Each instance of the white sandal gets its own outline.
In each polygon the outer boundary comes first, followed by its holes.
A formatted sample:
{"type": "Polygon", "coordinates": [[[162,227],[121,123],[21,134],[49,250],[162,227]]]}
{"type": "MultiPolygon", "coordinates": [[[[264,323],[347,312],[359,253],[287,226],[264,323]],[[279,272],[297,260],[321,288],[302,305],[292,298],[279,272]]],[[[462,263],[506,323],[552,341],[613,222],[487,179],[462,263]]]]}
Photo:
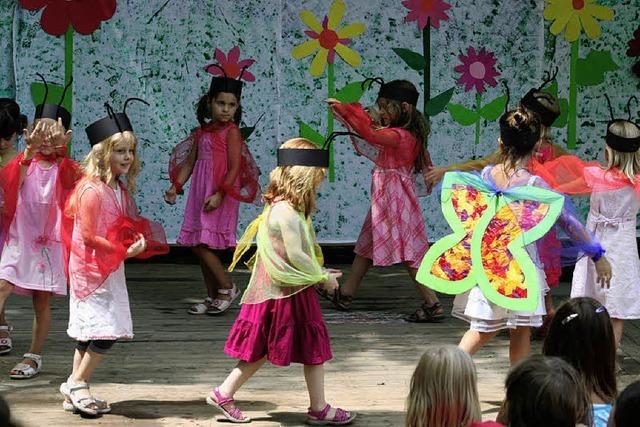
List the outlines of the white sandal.
{"type": "MultiPolygon", "coordinates": [[[[75,396],[75,392],[79,391],[84,389],[89,390],[89,385],[86,383],[76,383],[71,385],[67,384],[68,388],[68,395],[74,408],[80,412],[84,414],[94,416],[98,415],[98,404],[92,396],[79,398],[75,396]]],[[[59,390],[62,392],[62,385],[59,390]]]]}
{"type": "MultiPolygon", "coordinates": [[[[72,402],[68,384],[69,383],[65,382],[60,385],[59,390],[64,398],[62,405],[63,410],[69,412],[79,412],[72,402]]],[[[97,406],[96,412],[99,414],[105,414],[110,413],[112,409],[106,401],[93,397],[94,400],[97,406]]],[[[86,385],[89,387],[89,384],[86,385]]]]}
{"type": "Polygon", "coordinates": [[[12,342],[11,333],[14,327],[7,325],[0,325],[0,332],[6,332],[8,336],[6,337],[0,337],[0,355],[9,353],[12,349],[12,342]]]}
{"type": "Polygon", "coordinates": [[[10,378],[15,379],[28,379],[33,377],[39,374],[42,368],[42,356],[32,353],[25,353],[22,358],[31,360],[37,364],[35,368],[29,364],[23,363],[19,363],[11,370],[9,374],[10,378]]]}
{"type": "Polygon", "coordinates": [[[214,303],[213,299],[209,297],[207,297],[203,302],[195,304],[188,309],[188,313],[194,315],[199,315],[204,314],[209,310],[210,310],[214,303]]]}
{"type": "Polygon", "coordinates": [[[213,305],[210,309],[206,311],[206,314],[211,315],[218,315],[223,313],[228,310],[234,301],[240,296],[240,293],[234,282],[231,289],[218,289],[218,293],[222,295],[228,295],[231,297],[227,300],[221,299],[214,300],[213,305]]]}

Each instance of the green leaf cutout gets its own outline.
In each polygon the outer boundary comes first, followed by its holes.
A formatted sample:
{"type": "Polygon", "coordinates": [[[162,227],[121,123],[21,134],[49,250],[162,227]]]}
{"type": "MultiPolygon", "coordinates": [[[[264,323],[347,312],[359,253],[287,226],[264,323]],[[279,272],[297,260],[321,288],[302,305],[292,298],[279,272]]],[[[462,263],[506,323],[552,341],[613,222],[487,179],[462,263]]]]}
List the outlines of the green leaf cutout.
{"type": "Polygon", "coordinates": [[[578,59],[576,78],[576,83],[582,86],[592,86],[600,84],[605,81],[605,73],[619,69],[619,67],[613,60],[609,51],[591,51],[584,59],[578,59]]]}
{"type": "Polygon", "coordinates": [[[558,83],[556,79],[554,79],[548,87],[542,89],[542,91],[551,95],[555,98],[557,99],[558,95],[558,83]]]}
{"type": "Polygon", "coordinates": [[[558,99],[561,114],[554,122],[551,127],[563,128],[567,125],[569,105],[568,100],[564,98],[558,99]]]}
{"type": "Polygon", "coordinates": [[[468,109],[462,105],[452,103],[448,103],[447,108],[452,118],[458,123],[464,126],[468,126],[476,123],[480,118],[477,112],[473,110],[468,109]]]}
{"type": "Polygon", "coordinates": [[[454,92],[454,86],[446,91],[432,98],[428,101],[425,113],[429,116],[435,116],[444,110],[451,99],[454,92]]]}
{"type": "Polygon", "coordinates": [[[365,90],[363,90],[362,85],[362,80],[357,82],[353,82],[348,84],[338,91],[334,96],[338,100],[343,103],[352,103],[357,102],[360,100],[366,89],[370,88],[371,82],[367,82],[365,90]]]}
{"type": "Polygon", "coordinates": [[[488,121],[494,121],[499,118],[504,111],[507,100],[507,96],[505,95],[496,98],[484,106],[480,109],[479,114],[488,121]]]}
{"type": "MultiPolygon", "coordinates": [[[[45,87],[43,83],[36,82],[31,84],[31,98],[35,106],[43,103],[45,94],[45,87]]],[[[48,87],[47,103],[55,104],[59,104],[64,88],[59,85],[48,83],[47,87],[48,87]]],[[[71,111],[71,89],[69,89],[65,95],[65,99],[62,105],[67,110],[71,111]]]]}
{"type": "Polygon", "coordinates": [[[392,50],[405,62],[407,66],[416,71],[422,71],[426,68],[426,63],[424,57],[420,54],[412,51],[408,49],[400,48],[393,48],[392,50]]]}
{"type": "Polygon", "coordinates": [[[300,137],[307,139],[312,142],[317,146],[322,149],[325,141],[325,137],[312,128],[307,124],[301,121],[298,122],[299,128],[299,133],[300,137]]]}

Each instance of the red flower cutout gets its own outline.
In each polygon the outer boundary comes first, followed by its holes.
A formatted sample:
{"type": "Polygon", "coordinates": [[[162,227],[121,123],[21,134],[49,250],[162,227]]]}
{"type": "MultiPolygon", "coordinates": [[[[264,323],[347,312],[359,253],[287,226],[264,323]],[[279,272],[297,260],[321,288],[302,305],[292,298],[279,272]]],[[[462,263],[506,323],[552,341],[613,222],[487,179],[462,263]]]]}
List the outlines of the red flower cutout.
{"type": "Polygon", "coordinates": [[[240,48],[236,45],[225,56],[224,52],[217,48],[215,50],[215,57],[219,66],[224,69],[224,73],[219,67],[212,64],[205,66],[205,71],[213,75],[225,76],[229,78],[236,79],[243,73],[241,79],[250,82],[255,81],[255,76],[246,70],[242,73],[242,69],[250,66],[254,64],[256,60],[248,59],[240,60],[240,48]]]}
{"type": "Polygon", "coordinates": [[[475,86],[476,91],[480,94],[484,92],[486,84],[494,88],[497,84],[495,78],[501,74],[495,68],[496,60],[494,52],[488,52],[482,47],[478,53],[473,47],[469,47],[467,51],[467,55],[462,54],[458,56],[462,63],[454,68],[455,71],[462,74],[457,81],[460,84],[465,86],[465,92],[469,91],[475,86]]]}
{"type": "Polygon", "coordinates": [[[80,34],[87,35],[91,34],[99,27],[101,22],[109,19],[114,15],[116,8],[116,0],[20,0],[22,7],[28,10],[34,11],[44,8],[40,21],[42,29],[49,34],[56,36],[63,35],[71,24],[73,29],[80,34]]]}
{"type": "Polygon", "coordinates": [[[439,29],[441,19],[447,21],[449,18],[445,11],[451,8],[451,5],[442,0],[406,0],[402,1],[402,5],[411,11],[405,16],[405,22],[417,21],[418,27],[421,31],[426,27],[428,22],[433,28],[439,29]]]}

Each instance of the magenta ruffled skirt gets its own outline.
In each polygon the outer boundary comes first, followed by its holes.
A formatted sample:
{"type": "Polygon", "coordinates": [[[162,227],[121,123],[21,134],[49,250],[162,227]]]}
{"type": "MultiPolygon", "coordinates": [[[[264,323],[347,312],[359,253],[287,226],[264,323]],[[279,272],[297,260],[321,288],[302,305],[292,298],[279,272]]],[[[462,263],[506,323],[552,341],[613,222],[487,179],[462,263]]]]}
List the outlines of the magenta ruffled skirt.
{"type": "Polygon", "coordinates": [[[251,363],[259,360],[266,355],[268,361],[277,366],[287,366],[294,362],[306,365],[318,365],[332,359],[329,335],[323,319],[318,299],[313,287],[309,287],[291,297],[274,300],[268,300],[258,304],[243,304],[227,339],[224,350],[227,355],[251,363]]]}

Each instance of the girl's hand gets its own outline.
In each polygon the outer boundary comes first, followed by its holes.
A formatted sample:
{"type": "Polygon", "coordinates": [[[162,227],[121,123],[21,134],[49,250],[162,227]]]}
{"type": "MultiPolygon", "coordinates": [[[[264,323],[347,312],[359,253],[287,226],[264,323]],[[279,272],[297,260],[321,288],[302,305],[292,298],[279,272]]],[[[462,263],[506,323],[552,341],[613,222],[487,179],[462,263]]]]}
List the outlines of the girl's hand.
{"type": "Polygon", "coordinates": [[[177,193],[175,188],[173,184],[165,191],[164,196],[164,198],[165,202],[173,206],[176,202],[177,197],[177,193]]]}
{"type": "Polygon", "coordinates": [[[73,131],[69,130],[65,132],[65,128],[62,124],[62,120],[58,117],[58,121],[48,127],[48,137],[57,152],[61,148],[65,149],[71,140],[73,131]]]}
{"type": "Polygon", "coordinates": [[[218,208],[220,205],[222,201],[222,197],[221,193],[218,192],[206,199],[204,205],[203,210],[206,212],[210,212],[218,208]]]}
{"type": "Polygon", "coordinates": [[[322,283],[322,287],[329,293],[333,293],[339,288],[339,284],[337,279],[342,276],[342,272],[340,270],[332,269],[326,269],[329,276],[327,280],[322,283]]]}
{"type": "Polygon", "coordinates": [[[33,127],[31,131],[24,129],[24,135],[26,144],[25,155],[25,161],[31,158],[39,148],[42,144],[47,136],[46,131],[46,126],[45,122],[41,120],[33,127]]]}
{"type": "Polygon", "coordinates": [[[146,241],[143,234],[137,233],[137,239],[127,250],[127,258],[135,257],[145,251],[147,246],[146,241]]]}
{"type": "Polygon", "coordinates": [[[599,260],[594,262],[597,276],[597,283],[603,288],[609,289],[612,275],[612,271],[611,266],[609,262],[605,256],[602,256],[599,260]]]}
{"type": "Polygon", "coordinates": [[[436,185],[441,181],[443,177],[446,172],[446,168],[442,167],[432,167],[426,174],[426,178],[428,182],[432,187],[436,185]]]}
{"type": "Polygon", "coordinates": [[[324,101],[331,107],[332,107],[337,104],[342,104],[340,103],[342,102],[335,98],[329,98],[324,101]]]}

